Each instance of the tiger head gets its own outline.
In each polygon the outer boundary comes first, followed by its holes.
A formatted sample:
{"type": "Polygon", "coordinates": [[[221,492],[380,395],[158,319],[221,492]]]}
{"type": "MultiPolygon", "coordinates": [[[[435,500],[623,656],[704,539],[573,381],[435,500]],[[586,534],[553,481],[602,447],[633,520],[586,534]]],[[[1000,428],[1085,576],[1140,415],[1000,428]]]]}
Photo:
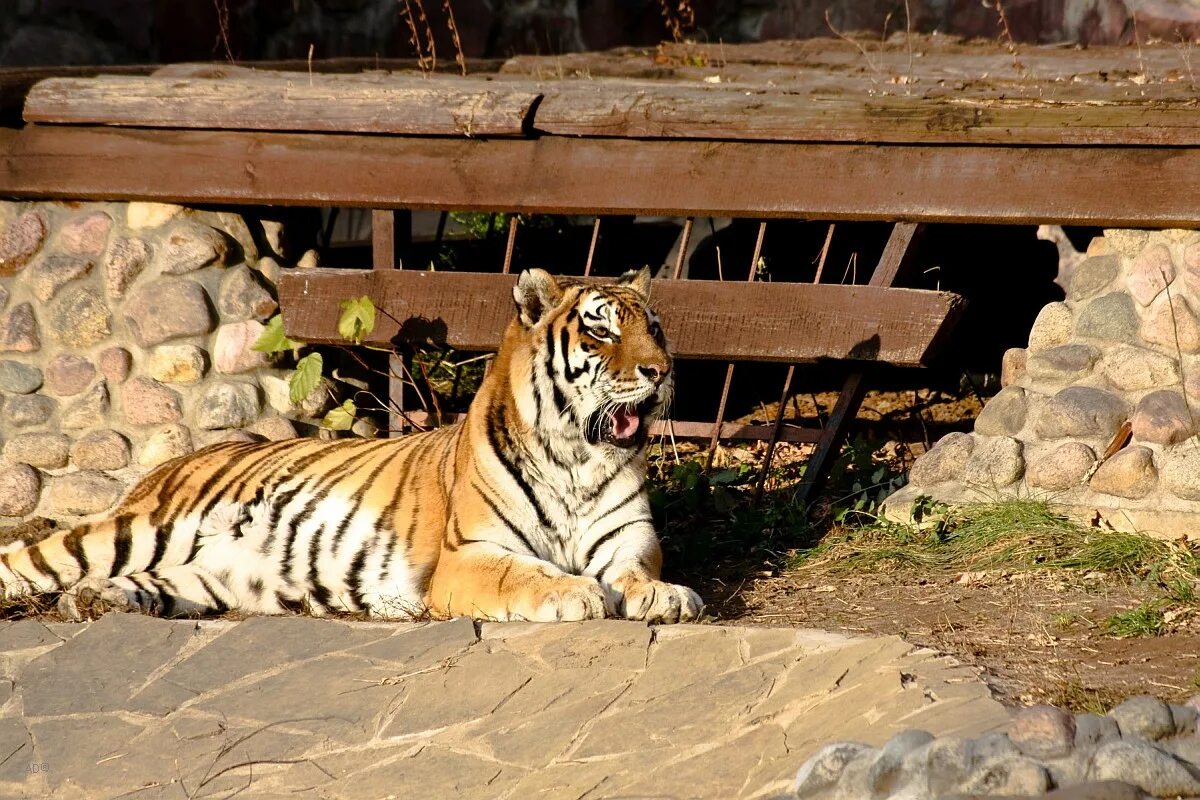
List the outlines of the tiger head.
{"type": "Polygon", "coordinates": [[[672,358],[658,318],[648,305],[652,278],[648,267],[640,271],[626,273],[614,283],[601,285],[554,277],[540,268],[523,271],[513,292],[518,314],[512,330],[528,348],[536,401],[549,403],[565,426],[574,427],[587,442],[596,447],[635,448],[645,444],[650,424],[662,414],[673,392],[672,358]]]}

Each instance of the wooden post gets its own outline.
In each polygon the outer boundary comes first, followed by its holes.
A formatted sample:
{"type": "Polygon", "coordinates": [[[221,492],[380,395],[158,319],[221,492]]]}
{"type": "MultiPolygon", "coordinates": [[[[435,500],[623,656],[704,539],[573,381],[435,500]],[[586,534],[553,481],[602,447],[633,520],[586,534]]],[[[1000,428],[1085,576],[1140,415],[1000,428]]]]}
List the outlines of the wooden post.
{"type": "MultiPolygon", "coordinates": [[[[372,210],[372,265],[374,270],[384,270],[402,268],[402,248],[411,242],[411,211],[372,210]]],[[[388,400],[389,406],[388,421],[389,437],[400,436],[406,427],[404,380],[407,366],[403,357],[393,354],[388,356],[388,400]]]]}

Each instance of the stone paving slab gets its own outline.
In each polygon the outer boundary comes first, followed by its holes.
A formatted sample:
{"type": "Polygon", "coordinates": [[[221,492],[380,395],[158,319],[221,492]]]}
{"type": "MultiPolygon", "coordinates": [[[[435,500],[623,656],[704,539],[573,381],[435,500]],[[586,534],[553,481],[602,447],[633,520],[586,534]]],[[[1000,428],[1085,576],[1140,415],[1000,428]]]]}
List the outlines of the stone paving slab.
{"type": "Polygon", "coordinates": [[[223,796],[240,790],[239,797],[406,798],[766,798],[786,791],[803,761],[830,740],[853,739],[877,746],[902,729],[921,727],[939,735],[975,736],[1003,727],[1010,718],[973,669],[893,637],[862,639],[808,630],[698,626],[653,627],[622,621],[550,624],[478,624],[466,619],[437,623],[391,624],[286,617],[223,621],[167,621],[131,614],[109,614],[94,622],[71,626],[28,621],[0,623],[0,798],[165,798],[223,796]]]}

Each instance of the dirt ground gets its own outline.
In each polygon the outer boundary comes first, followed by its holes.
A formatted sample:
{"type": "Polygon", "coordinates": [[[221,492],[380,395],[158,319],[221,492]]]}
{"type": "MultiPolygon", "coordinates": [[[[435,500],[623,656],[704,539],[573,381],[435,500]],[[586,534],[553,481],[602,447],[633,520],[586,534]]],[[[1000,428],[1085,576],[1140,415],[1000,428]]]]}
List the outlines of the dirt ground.
{"type": "MultiPolygon", "coordinates": [[[[1150,693],[1174,701],[1200,693],[1200,621],[1187,606],[1167,612],[1167,623],[1161,635],[1118,638],[1104,631],[1104,620],[1162,596],[1161,587],[1115,575],[1058,570],[1026,572],[965,572],[910,568],[852,572],[818,560],[793,568],[764,563],[731,571],[705,583],[710,612],[722,623],[823,628],[853,634],[892,635],[947,653],[980,667],[1002,701],[1014,705],[1052,703],[1078,710],[1102,711],[1132,695],[1150,693]]],[[[948,430],[968,430],[981,405],[977,397],[922,390],[870,394],[858,425],[898,470],[948,430]]],[[[725,463],[761,461],[754,446],[723,451],[725,463]]],[[[795,403],[806,417],[816,417],[814,398],[799,397],[795,403]]],[[[789,461],[802,462],[803,448],[782,449],[783,472],[789,461]]],[[[821,394],[815,400],[828,409],[835,396],[821,394]]],[[[773,406],[745,419],[774,416],[773,406]]],[[[825,503],[836,490],[825,492],[825,503]]],[[[827,536],[837,527],[826,525],[827,536]]]]}

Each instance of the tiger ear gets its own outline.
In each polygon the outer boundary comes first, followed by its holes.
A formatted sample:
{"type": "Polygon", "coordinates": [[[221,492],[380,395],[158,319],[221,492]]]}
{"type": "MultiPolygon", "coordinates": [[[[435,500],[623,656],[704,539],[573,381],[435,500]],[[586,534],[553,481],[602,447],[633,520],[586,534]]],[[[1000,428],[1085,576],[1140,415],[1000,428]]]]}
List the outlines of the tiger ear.
{"type": "Polygon", "coordinates": [[[618,284],[627,286],[635,291],[646,300],[650,299],[652,273],[649,266],[645,266],[637,271],[631,270],[621,275],[618,280],[618,284]]]}
{"type": "Polygon", "coordinates": [[[521,272],[513,291],[513,296],[518,316],[523,325],[531,328],[548,312],[557,306],[563,295],[562,289],[552,275],[541,269],[526,269],[521,272]]]}

